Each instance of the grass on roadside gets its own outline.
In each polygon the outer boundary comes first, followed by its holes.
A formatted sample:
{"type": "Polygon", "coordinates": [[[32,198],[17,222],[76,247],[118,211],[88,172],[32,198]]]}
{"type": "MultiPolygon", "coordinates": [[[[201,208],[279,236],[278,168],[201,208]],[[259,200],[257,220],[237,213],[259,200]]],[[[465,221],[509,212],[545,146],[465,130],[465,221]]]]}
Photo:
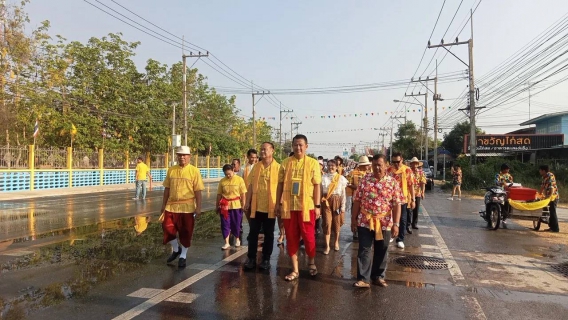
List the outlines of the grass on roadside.
{"type": "Polygon", "coordinates": [[[218,215],[216,211],[212,210],[210,211],[202,212],[201,216],[196,219],[194,232],[193,239],[200,240],[205,239],[209,239],[221,235],[220,220],[219,213],[218,215]]]}

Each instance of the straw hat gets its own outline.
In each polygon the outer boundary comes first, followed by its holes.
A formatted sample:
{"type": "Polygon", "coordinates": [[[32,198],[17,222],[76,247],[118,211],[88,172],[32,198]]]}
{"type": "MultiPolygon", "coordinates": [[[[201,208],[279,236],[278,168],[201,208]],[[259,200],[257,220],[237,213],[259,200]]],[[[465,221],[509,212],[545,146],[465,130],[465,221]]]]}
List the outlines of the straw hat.
{"type": "Polygon", "coordinates": [[[423,165],[422,161],[420,161],[417,157],[413,157],[410,161],[410,164],[414,163],[418,163],[419,165],[423,165]]]}
{"type": "Polygon", "coordinates": [[[176,150],[176,154],[189,155],[191,154],[190,149],[188,146],[181,146],[176,150]]]}
{"type": "Polygon", "coordinates": [[[367,165],[371,165],[371,163],[368,158],[367,156],[362,156],[359,158],[358,165],[362,166],[367,165]]]}

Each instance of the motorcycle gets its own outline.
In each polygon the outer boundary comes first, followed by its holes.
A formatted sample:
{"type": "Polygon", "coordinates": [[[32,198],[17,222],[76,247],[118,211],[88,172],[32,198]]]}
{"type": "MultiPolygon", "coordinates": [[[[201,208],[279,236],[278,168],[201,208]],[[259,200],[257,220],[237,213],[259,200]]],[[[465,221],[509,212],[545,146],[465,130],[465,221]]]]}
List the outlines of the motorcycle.
{"type": "Polygon", "coordinates": [[[487,222],[487,227],[492,230],[497,230],[503,220],[503,224],[508,217],[509,219],[510,211],[510,207],[507,200],[507,193],[503,188],[495,186],[490,187],[482,188],[487,191],[484,198],[485,206],[485,211],[480,211],[479,213],[482,218],[487,222]]]}

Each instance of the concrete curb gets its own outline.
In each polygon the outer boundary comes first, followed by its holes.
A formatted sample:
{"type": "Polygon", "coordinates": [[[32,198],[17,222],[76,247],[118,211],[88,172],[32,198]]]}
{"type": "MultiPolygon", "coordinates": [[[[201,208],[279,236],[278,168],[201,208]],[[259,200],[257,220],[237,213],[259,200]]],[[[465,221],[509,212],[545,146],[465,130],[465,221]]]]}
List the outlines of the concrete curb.
{"type": "MultiPolygon", "coordinates": [[[[0,201],[18,200],[35,198],[48,197],[82,194],[105,192],[125,190],[135,190],[135,183],[129,183],[127,184],[123,184],[99,186],[92,186],[68,188],[51,189],[28,191],[4,192],[0,192],[0,201]]],[[[214,179],[203,179],[204,183],[220,182],[220,178],[216,178],[214,179]]],[[[162,182],[153,182],[153,188],[162,186],[162,182]]]]}

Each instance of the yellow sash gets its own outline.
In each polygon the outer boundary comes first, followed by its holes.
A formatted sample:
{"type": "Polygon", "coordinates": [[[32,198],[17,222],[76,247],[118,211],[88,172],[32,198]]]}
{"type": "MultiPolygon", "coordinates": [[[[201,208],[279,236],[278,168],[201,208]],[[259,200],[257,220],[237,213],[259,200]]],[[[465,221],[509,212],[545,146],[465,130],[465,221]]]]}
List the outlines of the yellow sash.
{"type": "Polygon", "coordinates": [[[327,196],[322,198],[322,201],[327,202],[330,197],[336,188],[339,182],[341,175],[338,173],[336,173],[333,178],[328,188],[327,195],[327,196]]]}
{"type": "MultiPolygon", "coordinates": [[[[269,207],[268,218],[275,218],[275,210],[274,212],[276,197],[276,191],[278,184],[278,177],[280,166],[274,159],[270,166],[270,180],[268,184],[268,191],[269,207]]],[[[264,168],[264,164],[256,164],[253,168],[251,172],[252,177],[257,177],[252,182],[252,194],[251,213],[250,217],[254,219],[257,208],[258,180],[259,182],[261,170],[264,168]]]]}
{"type": "Polygon", "coordinates": [[[401,174],[402,188],[403,193],[406,199],[406,202],[409,203],[410,201],[410,193],[408,192],[407,177],[406,173],[408,168],[407,166],[401,164],[399,169],[393,173],[397,174],[401,174]]]}
{"type": "MultiPolygon", "coordinates": [[[[315,167],[314,162],[319,168],[319,164],[314,158],[312,163],[312,158],[305,156],[304,159],[304,166],[302,176],[302,191],[301,200],[303,216],[303,222],[310,222],[310,216],[308,206],[306,205],[309,201],[309,195],[307,191],[309,183],[312,183],[308,173],[313,172],[315,167]]],[[[291,199],[292,179],[292,171],[294,159],[293,156],[288,158],[288,161],[286,165],[286,176],[285,174],[282,202],[282,219],[291,219],[290,210],[291,205],[290,203],[291,199]]]]}
{"type": "Polygon", "coordinates": [[[369,222],[369,228],[371,231],[375,231],[375,239],[376,241],[383,240],[382,228],[381,224],[380,219],[386,217],[390,212],[378,214],[373,215],[373,214],[368,212],[361,207],[361,213],[366,216],[369,222]]]}

